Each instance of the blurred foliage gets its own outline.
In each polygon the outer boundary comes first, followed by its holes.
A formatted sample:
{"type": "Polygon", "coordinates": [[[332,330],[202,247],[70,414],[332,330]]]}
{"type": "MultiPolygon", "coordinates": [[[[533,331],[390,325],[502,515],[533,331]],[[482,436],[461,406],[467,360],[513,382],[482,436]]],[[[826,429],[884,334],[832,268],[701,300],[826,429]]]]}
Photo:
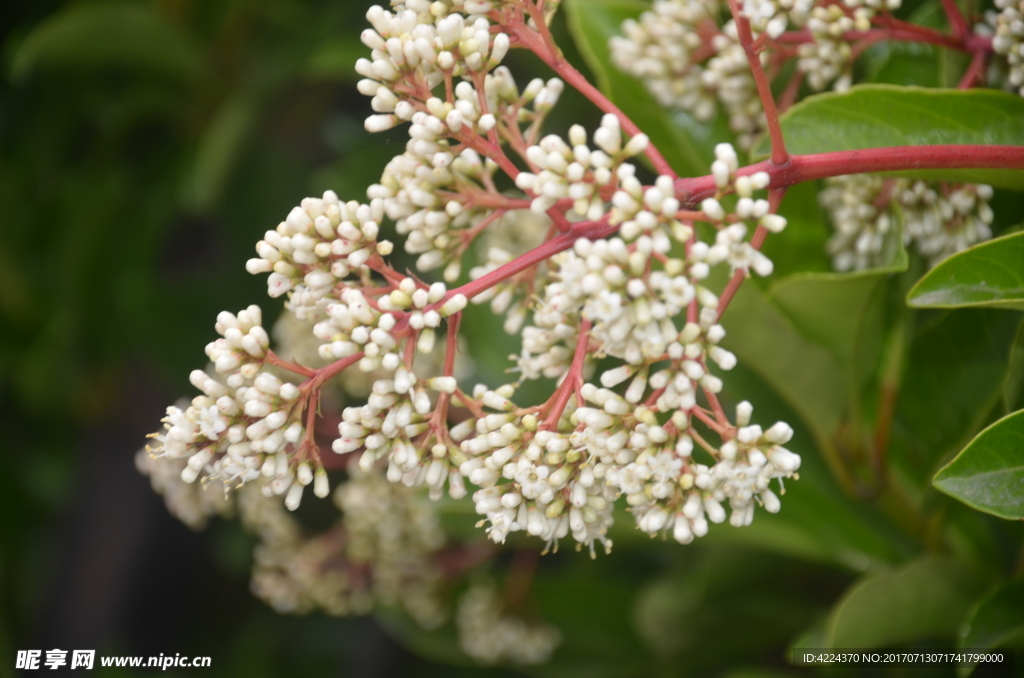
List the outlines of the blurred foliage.
{"type": "MultiPolygon", "coordinates": [[[[168,394],[188,394],[187,371],[198,364],[216,313],[264,299],[264,281],[243,273],[254,242],[304,196],[332,188],[345,198],[359,197],[404,143],[404,129],[372,137],[361,130],[369,102],[353,90],[366,2],[156,0],[152,2],[25,3],[4,8],[3,80],[0,85],[0,411],[9,480],[0,496],[0,676],[14,649],[27,647],[52,582],[54,521],[82,489],[82,437],[131,410],[131,380],[141,373],[168,394]]],[[[1019,405],[1019,314],[1008,310],[909,310],[904,297],[924,268],[895,241],[889,267],[851,275],[831,274],[822,247],[828,233],[813,184],[792,189],[782,206],[791,226],[767,244],[778,274],[764,284],[746,284],[725,319],[740,366],[730,376],[726,401],[753,400],[758,422],[790,421],[804,463],[777,516],[760,513],[749,529],[720,528],[688,547],[640,538],[627,514],[616,521],[614,554],[594,561],[570,551],[541,559],[527,602],[563,631],[564,642],[550,665],[529,670],[536,676],[788,676],[787,648],[842,646],[1003,646],[1021,641],[1022,525],[971,510],[931,487],[932,476],[985,426],[1019,405]]],[[[351,675],[361,627],[348,620],[279,617],[247,596],[250,543],[234,524],[220,524],[204,541],[229,592],[197,593],[182,652],[213,655],[218,675],[351,675]]],[[[674,146],[668,156],[689,174],[700,169],[714,143],[728,139],[720,120],[712,127],[654,109],[644,91],[607,66],[606,33],[645,6],[632,0],[568,1],[554,28],[568,56],[624,107],[640,113],[651,137],[674,146]]],[[[403,675],[503,675],[504,669],[477,669],[457,651],[452,626],[424,634],[395,612],[383,611],[379,623],[419,657],[403,659],[403,675]]],[[[871,82],[936,85],[957,81],[964,64],[933,48],[914,52],[880,45],[860,65],[871,82]]],[[[501,361],[513,348],[484,309],[473,309],[464,328],[482,377],[500,379],[501,361]]],[[[550,120],[553,130],[598,119],[590,106],[568,91],[550,120]]],[[[1022,195],[1001,190],[994,201],[1000,231],[1024,219],[1022,195]]],[[[516,53],[509,59],[517,78],[545,72],[536,62],[516,53]]],[[[102,651],[131,653],[123,638],[111,635],[102,651]]],[[[939,2],[928,0],[905,9],[930,17],[939,2]]],[[[799,115],[829,116],[807,104],[799,115]]],[[[954,675],[951,666],[928,675],[954,675]]]]}

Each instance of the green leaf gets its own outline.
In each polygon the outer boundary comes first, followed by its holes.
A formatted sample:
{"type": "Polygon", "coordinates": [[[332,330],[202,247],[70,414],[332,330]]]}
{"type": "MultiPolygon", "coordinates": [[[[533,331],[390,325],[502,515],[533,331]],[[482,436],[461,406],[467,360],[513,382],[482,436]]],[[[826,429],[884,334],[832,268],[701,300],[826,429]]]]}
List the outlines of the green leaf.
{"type": "Polygon", "coordinates": [[[714,143],[731,139],[727,125],[721,115],[714,125],[703,125],[684,113],[673,114],[662,107],[639,80],[618,70],[611,62],[608,43],[612,36],[621,34],[621,24],[625,19],[634,18],[649,8],[649,4],[635,0],[569,0],[565,3],[570,31],[578,49],[592,72],[599,88],[607,96],[648,135],[651,141],[662,153],[675,170],[682,176],[698,176],[706,174],[712,160],[714,143]]]}
{"type": "Polygon", "coordinates": [[[1010,348],[1009,359],[1003,393],[1005,412],[1009,413],[1024,408],[1024,323],[1021,323],[1013,343],[1010,348]]]}
{"type": "Polygon", "coordinates": [[[982,600],[960,632],[959,647],[967,649],[989,649],[1007,645],[1024,639],[1024,580],[1019,580],[1003,586],[982,600]]]}
{"type": "MultiPolygon", "coordinates": [[[[960,90],[940,90],[884,85],[860,85],[842,93],[826,93],[813,96],[795,105],[782,116],[782,127],[788,151],[795,154],[805,154],[895,146],[953,144],[1024,145],[1024,99],[1010,93],[984,89],[960,90]]],[[[1024,191],[1024,171],[995,169],[946,169],[893,172],[893,175],[987,184],[1024,191]]],[[[767,157],[771,146],[764,140],[753,155],[767,157]]]]}
{"type": "Polygon", "coordinates": [[[726,666],[752,664],[806,626],[808,619],[822,613],[820,596],[810,592],[812,581],[828,587],[832,575],[826,569],[746,548],[693,545],[693,551],[678,568],[648,583],[637,597],[632,616],[639,635],[654,652],[668,663],[685,664],[687,673],[666,671],[665,675],[713,675],[728,655],[726,666]],[[731,629],[729,635],[719,632],[724,627],[731,629]],[[736,643],[736,638],[744,638],[744,643],[736,643]],[[764,581],[772,581],[766,590],[764,581]]]}
{"type": "Polygon", "coordinates": [[[897,405],[895,429],[890,443],[892,463],[899,466],[903,477],[914,480],[922,489],[926,488],[939,464],[964,446],[980,429],[1004,392],[1007,372],[1007,358],[1019,324],[1016,315],[989,309],[969,309],[942,314],[920,327],[909,347],[897,405]]]}
{"type": "Polygon", "coordinates": [[[1024,519],[1024,410],[1003,418],[982,431],[959,455],[937,473],[933,481],[935,487],[974,508],[1007,519],[1024,519]]]}
{"type": "Polygon", "coordinates": [[[970,306],[983,306],[1024,310],[1024,232],[1009,235],[976,245],[946,259],[928,273],[913,287],[908,296],[908,304],[914,307],[955,308],[970,306]]]}
{"type": "Polygon", "coordinates": [[[771,385],[808,425],[812,426],[820,443],[828,440],[839,425],[847,405],[848,375],[841,362],[827,347],[804,336],[800,330],[772,300],[768,293],[754,285],[747,284],[742,286],[730,305],[725,318],[738,317],[744,320],[743,331],[729,332],[722,344],[737,355],[742,363],[771,385]]]}
{"type": "Polygon", "coordinates": [[[813,562],[833,564],[849,570],[861,572],[902,561],[912,553],[911,547],[873,508],[846,495],[831,474],[822,450],[814,448],[820,443],[807,424],[773,390],[765,381],[741,362],[729,374],[723,396],[727,406],[744,398],[755,404],[754,422],[766,427],[779,420],[792,424],[795,434],[787,447],[802,456],[799,480],[786,482],[782,510],[776,514],[758,511],[752,524],[742,530],[717,525],[703,541],[713,548],[739,543],[813,562]]]}
{"type": "Polygon", "coordinates": [[[821,272],[832,272],[831,260],[826,250],[826,244],[832,232],[828,219],[818,203],[819,182],[804,182],[788,188],[778,212],[787,219],[787,226],[780,234],[772,234],[765,241],[761,251],[775,264],[772,279],[780,280],[794,273],[821,272]]]}
{"type": "Polygon", "coordinates": [[[16,80],[41,67],[82,69],[114,66],[134,70],[154,71],[185,78],[194,76],[202,71],[202,59],[195,45],[174,23],[143,3],[74,3],[49,17],[32,30],[21,44],[13,58],[12,75],[16,80]]]}
{"type": "Polygon", "coordinates": [[[974,595],[985,582],[954,559],[937,557],[925,557],[894,570],[867,577],[853,586],[834,607],[826,630],[830,648],[864,648],[893,647],[911,641],[952,635],[958,630],[969,610],[974,595]]]}
{"type": "Polygon", "coordinates": [[[820,446],[828,444],[848,409],[851,380],[855,378],[856,349],[865,329],[877,320],[871,314],[873,299],[889,274],[906,270],[909,256],[902,244],[902,228],[895,229],[881,268],[851,273],[818,272],[794,274],[781,280],[766,291],[754,289],[754,285],[744,285],[730,306],[731,317],[745,317],[746,331],[727,335],[726,342],[744,363],[772,385],[814,430],[820,446]]]}
{"type": "Polygon", "coordinates": [[[259,98],[251,93],[243,91],[232,94],[220,107],[208,125],[200,142],[186,199],[189,206],[199,211],[210,210],[221,196],[223,189],[238,156],[243,149],[258,113],[259,98]]]}

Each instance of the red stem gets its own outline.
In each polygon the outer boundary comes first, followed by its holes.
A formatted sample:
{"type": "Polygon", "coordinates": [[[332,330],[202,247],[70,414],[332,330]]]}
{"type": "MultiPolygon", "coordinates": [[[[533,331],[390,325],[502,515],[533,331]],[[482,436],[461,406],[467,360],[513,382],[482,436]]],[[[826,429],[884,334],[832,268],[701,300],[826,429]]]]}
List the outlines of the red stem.
{"type": "MultiPolygon", "coordinates": [[[[808,181],[849,174],[910,170],[974,168],[1024,169],[1024,146],[990,145],[937,145],[933,146],[900,146],[791,156],[785,165],[777,165],[768,160],[741,168],[736,172],[741,177],[763,171],[770,173],[770,188],[781,188],[808,181]]],[[[606,219],[574,223],[570,229],[483,276],[449,292],[437,306],[459,293],[470,299],[499,283],[570,248],[578,238],[596,239],[605,238],[617,232],[618,226],[609,225],[606,219]]],[[[682,201],[693,203],[715,194],[716,189],[713,177],[709,176],[677,179],[675,183],[676,194],[682,201]]]]}
{"type": "Polygon", "coordinates": [[[556,429],[559,420],[571,396],[576,392],[577,386],[576,382],[581,379],[585,359],[588,354],[590,331],[593,321],[582,319],[576,348],[573,361],[567,374],[555,393],[553,405],[543,424],[547,428],[556,429]]]}
{"type": "Polygon", "coordinates": [[[769,81],[761,63],[754,41],[748,18],[742,14],[737,0],[729,0],[729,6],[737,27],[739,40],[745,51],[758,91],[765,114],[772,149],[771,160],[777,165],[782,165],[788,160],[789,156],[784,143],[778,112],[770,87],[769,81]]]}
{"type": "Polygon", "coordinates": [[[599,239],[612,235],[618,230],[618,226],[610,226],[606,218],[601,220],[574,223],[569,230],[554,237],[544,243],[481,277],[449,292],[439,304],[460,293],[470,299],[499,283],[571,247],[578,238],[599,239]]]}
{"type": "Polygon", "coordinates": [[[969,28],[965,18],[957,5],[955,0],[942,0],[943,7],[954,35],[958,37],[963,37],[969,33],[969,28]]]}
{"type": "MultiPolygon", "coordinates": [[[[743,176],[762,171],[769,172],[771,188],[780,188],[808,181],[849,174],[912,170],[984,168],[997,169],[1024,169],[1024,146],[992,145],[930,145],[886,147],[791,156],[788,162],[781,166],[765,161],[741,168],[736,174],[743,176]]],[[[685,201],[698,201],[715,193],[716,189],[712,176],[678,179],[675,184],[677,197],[685,201]]]]}
{"type": "Polygon", "coordinates": [[[958,89],[969,89],[977,82],[982,74],[987,56],[985,52],[980,51],[975,53],[968,68],[958,85],[958,89]]]}
{"type": "Polygon", "coordinates": [[[272,351],[268,350],[265,357],[265,363],[285,369],[292,372],[309,378],[315,376],[315,371],[299,364],[288,361],[278,356],[272,351]]]}

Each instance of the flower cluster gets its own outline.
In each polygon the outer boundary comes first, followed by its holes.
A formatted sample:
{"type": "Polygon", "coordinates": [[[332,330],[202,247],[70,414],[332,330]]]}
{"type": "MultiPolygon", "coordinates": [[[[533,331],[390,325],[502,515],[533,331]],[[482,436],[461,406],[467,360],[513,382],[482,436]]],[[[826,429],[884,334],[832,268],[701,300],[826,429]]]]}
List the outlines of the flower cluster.
{"type": "MultiPolygon", "coordinates": [[[[718,0],[658,0],[637,19],[626,19],[621,28],[623,35],[611,38],[610,49],[616,67],[642,80],[662,105],[686,111],[700,121],[713,120],[720,102],[741,148],[749,148],[764,129],[764,115],[744,48],[739,41],[736,23],[725,2],[718,0]]],[[[837,90],[846,90],[852,82],[853,51],[846,36],[852,31],[867,31],[876,12],[899,8],[900,0],[845,0],[835,3],[812,0],[743,0],[739,8],[755,35],[765,33],[768,48],[760,54],[762,63],[777,63],[795,55],[797,68],[814,91],[831,85],[837,90]],[[788,27],[794,31],[795,41],[777,42],[788,27]]]]}
{"type": "Polygon", "coordinates": [[[990,186],[968,184],[937,187],[921,180],[887,179],[866,175],[849,175],[829,179],[819,197],[836,230],[827,245],[837,271],[859,270],[883,265],[891,244],[895,220],[902,219],[904,244],[913,245],[933,266],[949,256],[974,244],[992,238],[991,223],[994,215],[988,203],[994,193],[990,186]]]}
{"type": "Polygon", "coordinates": [[[365,268],[367,261],[376,253],[389,254],[393,248],[389,241],[376,242],[384,210],[383,201],[376,200],[367,205],[356,202],[341,203],[334,191],[326,191],[321,199],[309,198],[302,201],[275,230],[267,231],[263,239],[257,243],[256,251],[259,256],[248,261],[245,268],[252,274],[268,273],[268,294],[273,298],[288,294],[286,307],[302,320],[314,321],[322,317],[327,303],[325,299],[333,292],[340,281],[365,268]]]}
{"type": "Polygon", "coordinates": [[[445,431],[433,415],[436,410],[427,389],[449,395],[456,390],[455,377],[445,376],[420,381],[413,372],[404,367],[398,367],[392,379],[381,379],[374,383],[372,393],[366,406],[345,408],[339,428],[340,437],[334,441],[333,448],[336,453],[343,454],[363,449],[359,464],[367,472],[381,459],[387,459],[389,480],[411,487],[427,485],[433,498],[440,498],[447,480],[451,497],[457,500],[467,495],[463,479],[456,469],[464,459],[449,441],[445,431]]]}
{"type": "MultiPolygon", "coordinates": [[[[992,40],[992,47],[995,52],[1005,58],[1007,70],[1005,77],[1005,83],[1008,88],[1017,91],[1024,97],[1024,3],[1019,0],[995,0],[995,6],[998,11],[992,11],[985,13],[986,23],[977,25],[976,31],[985,34],[994,33],[992,40]]],[[[996,81],[1000,74],[994,73],[990,80],[996,81]]],[[[1000,65],[994,64],[997,70],[1000,65]]]]}
{"type": "Polygon", "coordinates": [[[463,594],[458,606],[456,617],[460,648],[469,656],[483,664],[492,664],[503,661],[524,665],[542,664],[548,661],[561,641],[561,635],[557,628],[543,623],[531,625],[521,618],[504,613],[502,600],[491,583],[482,582],[474,584],[463,594]]]}
{"type": "Polygon", "coordinates": [[[304,487],[313,483],[315,495],[326,497],[329,491],[326,475],[315,457],[311,466],[308,446],[300,444],[306,432],[300,417],[302,393],[299,387],[278,377],[263,365],[270,339],[261,325],[261,310],[254,305],[236,315],[225,311],[219,315],[216,329],[223,337],[207,345],[207,352],[220,379],[212,377],[204,370],[194,370],[190,376],[191,383],[202,392],[186,407],[171,406],[166,411],[163,430],[151,435],[157,445],[146,449],[152,456],[186,460],[179,477],[186,483],[193,483],[202,476],[204,483],[219,479],[225,491],[264,478],[263,492],[268,495],[286,495],[286,503],[293,511],[300,503],[304,487]]]}
{"type": "MultiPolygon", "coordinates": [[[[170,408],[144,467],[184,519],[196,524],[224,508],[199,491],[236,492],[240,520],[260,536],[253,576],[253,590],[281,611],[361,612],[376,603],[400,604],[425,627],[440,623],[442,576],[453,576],[434,562],[443,540],[435,514],[417,490],[433,499],[470,497],[490,540],[500,545],[517,533],[538,538],[551,551],[570,538],[579,550],[609,549],[615,504],[623,498],[641,531],[687,543],[727,516],[735,527],[750,525],[757,503],[774,513],[781,505],[769,484],[795,475],[801,458],[785,448],[793,431],[782,421],[764,430],[751,421],[752,407],[744,401],[731,421],[719,400],[724,374],[737,364],[718,319],[729,298],[712,291],[712,271],[719,266],[734,279],[771,273],[774,265],[759,249],[765,237],[787,227],[764,194],[770,175],[742,171],[732,145],[718,144],[711,170],[714,187],[686,205],[669,169],[647,186],[630,158],[648,150],[648,139],[617,115],[606,114],[592,136],[576,124],[563,136],[541,134],[541,123],[562,92],[562,80],[533,81],[521,92],[501,62],[510,43],[498,20],[517,21],[516,43],[543,41],[538,24],[523,19],[519,3],[406,0],[367,13],[373,27],[362,35],[373,54],[357,66],[375,112],[365,123],[372,132],[408,121],[409,141],[362,201],[343,202],[332,192],[306,199],[258,243],[248,272],[268,275],[268,295],[285,298],[286,316],[278,325],[280,355],[271,350],[258,307],[217,316],[219,338],[206,348],[215,372],[193,371],[192,384],[203,393],[186,406],[170,408]],[[513,384],[465,386],[465,373],[456,368],[460,328],[469,302],[489,303],[509,333],[522,333],[513,384]],[[309,485],[318,498],[331,494],[343,516],[333,528],[310,537],[292,515],[309,485]],[[530,405],[515,401],[523,382],[544,378],[558,383],[545,403],[530,405]],[[424,278],[390,264],[392,227],[424,278]],[[462,257],[475,242],[485,255],[460,287],[462,257]],[[323,396],[345,376],[355,374],[366,401],[352,400],[359,389],[342,387],[323,396]],[[317,442],[319,417],[339,433],[328,446],[317,442]],[[527,263],[515,258],[538,246],[550,252],[527,263]]],[[[697,74],[706,98],[722,100],[747,143],[762,123],[751,77],[733,25],[717,30],[719,6],[663,2],[696,32],[711,31],[716,48],[697,74]]],[[[557,632],[507,616],[488,592],[473,588],[458,609],[463,647],[482,661],[543,661],[558,644],[557,632]]],[[[763,8],[766,31],[780,23],[763,8]]],[[[811,10],[792,6],[787,19],[811,10]]]]}
{"type": "Polygon", "coordinates": [[[652,533],[671,528],[681,542],[704,533],[696,513],[689,529],[676,519],[687,499],[676,490],[683,486],[701,501],[730,501],[736,525],[747,525],[755,497],[775,510],[778,498],[767,490],[767,480],[789,476],[799,467],[799,457],[781,447],[792,431],[780,422],[762,437],[761,428],[749,425],[749,408],[743,410],[740,429],[729,424],[720,410],[710,415],[697,403],[700,392],[714,403],[723,383],[707,366],[728,370],[737,363],[734,355],[719,345],[726,332],[717,322],[718,297],[701,283],[714,265],[727,262],[734,271],[769,273],[772,265],[746,238],[748,224],[772,233],[784,229],[786,220],[770,212],[768,202],[753,195],[767,186],[767,175],[737,176],[737,158],[731,146],[721,145],[712,171],[719,192],[704,201],[698,218],[719,229],[713,246],[696,240],[692,220],[682,218],[670,178],[662,177],[645,189],[626,180],[613,196],[610,217],[632,239],[577,240],[573,249],[553,258],[549,282],[524,333],[518,364],[523,379],[557,378],[562,380],[551,407],[521,408],[514,404],[514,384],[492,391],[480,386],[473,394],[482,407],[495,411],[450,431],[467,460],[458,469],[470,482],[483,488],[473,495],[477,512],[484,516],[490,538],[499,543],[518,530],[542,538],[551,549],[568,535],[594,553],[595,542],[610,548],[607,531],[612,522],[611,505],[625,493],[641,529],[652,533]],[[595,355],[611,356],[624,364],[601,374],[601,388],[584,380],[589,357],[595,355]],[[707,425],[723,439],[720,448],[713,448],[694,426],[707,425]],[[692,460],[693,440],[699,440],[713,463],[709,466],[692,460]],[[727,194],[739,195],[735,212],[728,214],[720,201],[727,194]],[[697,316],[680,329],[673,319],[687,311],[697,316]],[[659,478],[649,491],[636,486],[637,478],[659,478]],[[690,251],[684,259],[671,257],[674,248],[690,251]],[[613,390],[629,381],[622,394],[613,390]]]}
{"type": "MultiPolygon", "coordinates": [[[[367,15],[374,27],[363,32],[363,42],[373,50],[371,58],[358,61],[356,70],[366,78],[359,83],[360,91],[371,97],[375,114],[366,120],[367,131],[382,131],[405,121],[411,122],[406,152],[390,161],[380,182],[369,189],[368,196],[383,200],[388,217],[395,220],[398,233],[406,236],[405,251],[419,255],[416,268],[426,272],[447,264],[444,278],[452,283],[461,273],[460,257],[494,213],[493,204],[504,201],[492,178],[498,166],[493,155],[495,141],[514,142],[519,153],[535,138],[546,115],[557,102],[564,87],[561,79],[533,80],[520,92],[510,70],[499,65],[510,47],[508,34],[494,31],[485,13],[499,3],[482,2],[452,3],[397,2],[394,13],[375,7],[367,15]],[[433,95],[433,89],[444,82],[446,98],[433,95]]],[[[548,13],[557,3],[548,3],[548,13]]]]}
{"type": "Polygon", "coordinates": [[[576,213],[591,220],[597,220],[604,216],[607,193],[614,191],[621,182],[635,177],[635,166],[622,162],[627,158],[642,153],[649,143],[646,135],[637,135],[623,145],[619,119],[614,115],[606,114],[592,137],[597,150],[588,147],[586,133],[582,126],[574,125],[569,130],[569,144],[557,135],[546,135],[538,145],[527,147],[526,156],[535,172],[521,172],[516,177],[516,186],[537,196],[531,203],[531,210],[542,213],[555,206],[559,199],[571,198],[576,213]]]}
{"type": "Polygon", "coordinates": [[[374,599],[385,605],[401,605],[423,628],[434,628],[444,620],[445,613],[438,590],[441,580],[439,568],[430,558],[444,546],[445,539],[437,513],[432,504],[417,493],[402,485],[389,482],[378,469],[365,472],[351,465],[348,481],[340,485],[334,493],[334,501],[343,514],[342,522],[347,540],[345,548],[347,557],[354,565],[370,572],[374,599]]]}
{"type": "MultiPolygon", "coordinates": [[[[168,511],[191,529],[200,530],[204,528],[212,517],[228,517],[233,511],[231,495],[215,484],[187,483],[182,480],[182,473],[187,465],[187,459],[183,458],[153,457],[147,449],[140,449],[135,456],[136,469],[142,474],[149,477],[154,491],[163,496],[168,511]]],[[[186,409],[189,405],[185,402],[178,405],[178,409],[186,409]]]]}
{"type": "Polygon", "coordinates": [[[715,0],[659,0],[636,20],[628,19],[622,24],[623,37],[615,36],[610,40],[610,53],[617,68],[642,80],[662,105],[687,111],[700,121],[709,121],[716,115],[718,102],[722,105],[742,148],[750,147],[763,126],[763,113],[743,48],[739,43],[735,23],[723,20],[727,12],[724,4],[715,0]]]}

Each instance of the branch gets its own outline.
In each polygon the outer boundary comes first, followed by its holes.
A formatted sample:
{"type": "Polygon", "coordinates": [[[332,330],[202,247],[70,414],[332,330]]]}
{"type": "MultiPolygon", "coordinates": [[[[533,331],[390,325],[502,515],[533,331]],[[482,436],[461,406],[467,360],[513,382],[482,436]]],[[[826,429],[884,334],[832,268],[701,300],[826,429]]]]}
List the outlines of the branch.
{"type": "MultiPolygon", "coordinates": [[[[1024,169],[1024,146],[986,145],[937,145],[933,146],[902,146],[791,156],[784,165],[777,165],[768,160],[741,168],[736,172],[741,177],[764,171],[771,176],[770,189],[777,189],[808,181],[850,174],[909,170],[969,168],[1024,169]]],[[[570,229],[477,279],[450,291],[436,306],[460,293],[470,299],[499,283],[570,248],[578,238],[597,239],[610,237],[618,231],[618,225],[610,225],[607,217],[600,220],[574,223],[570,229]]],[[[713,195],[717,189],[711,175],[701,177],[677,179],[675,183],[676,195],[681,201],[693,203],[713,195]]]]}
{"type": "Polygon", "coordinates": [[[748,18],[742,14],[737,0],[729,0],[729,6],[737,27],[739,40],[745,51],[765,114],[772,150],[771,159],[774,164],[781,165],[785,163],[789,157],[783,138],[778,112],[771,90],[769,82],[762,65],[754,41],[748,18]]]}
{"type": "MultiPolygon", "coordinates": [[[[763,171],[771,176],[770,188],[781,188],[804,182],[842,175],[894,171],[938,169],[1024,169],[1024,146],[992,145],[930,145],[926,146],[902,146],[830,152],[820,154],[791,156],[786,165],[776,165],[769,160],[740,168],[736,174],[743,176],[763,171]]],[[[683,201],[694,202],[715,194],[716,187],[712,176],[678,179],[675,184],[677,197],[683,201]]]]}
{"type": "Polygon", "coordinates": [[[970,32],[968,24],[965,18],[955,0],[942,0],[943,7],[952,30],[955,36],[960,37],[966,36],[970,32]]]}

